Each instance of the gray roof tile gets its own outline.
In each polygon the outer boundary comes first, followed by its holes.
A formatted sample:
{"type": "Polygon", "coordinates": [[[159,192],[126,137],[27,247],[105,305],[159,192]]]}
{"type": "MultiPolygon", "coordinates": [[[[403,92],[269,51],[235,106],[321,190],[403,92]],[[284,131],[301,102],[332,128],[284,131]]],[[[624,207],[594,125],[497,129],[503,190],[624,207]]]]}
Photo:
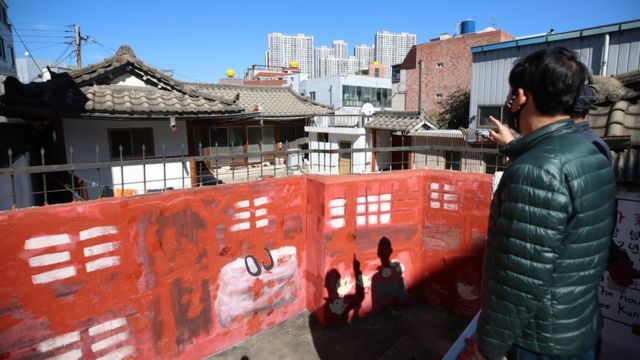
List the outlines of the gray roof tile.
{"type": "Polygon", "coordinates": [[[437,129],[437,126],[432,123],[426,114],[415,111],[381,111],[373,114],[371,118],[365,126],[367,128],[398,131],[409,131],[423,124],[427,127],[433,129],[437,129]]]}
{"type": "Polygon", "coordinates": [[[217,84],[191,83],[190,85],[199,93],[219,98],[233,99],[238,95],[238,105],[245,108],[248,111],[253,111],[256,106],[261,105],[264,118],[283,119],[308,117],[318,115],[326,115],[334,113],[333,107],[318,103],[300,95],[287,87],[275,87],[217,84]]]}

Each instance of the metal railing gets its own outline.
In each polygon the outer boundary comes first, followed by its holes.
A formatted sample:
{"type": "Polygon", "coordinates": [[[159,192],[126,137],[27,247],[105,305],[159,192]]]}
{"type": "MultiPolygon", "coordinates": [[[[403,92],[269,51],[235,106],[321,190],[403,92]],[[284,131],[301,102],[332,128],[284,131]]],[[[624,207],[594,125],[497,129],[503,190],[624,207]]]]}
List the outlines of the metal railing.
{"type": "Polygon", "coordinates": [[[359,128],[363,127],[364,120],[362,115],[355,115],[337,114],[335,115],[316,116],[308,120],[307,126],[320,127],[342,127],[359,128]]]}
{"type": "Polygon", "coordinates": [[[158,157],[133,159],[101,160],[96,151],[95,161],[61,164],[44,164],[44,149],[40,153],[42,161],[39,165],[15,166],[15,156],[9,149],[9,167],[0,168],[0,210],[65,202],[90,200],[114,196],[132,196],[178,189],[252,181],[303,174],[362,174],[401,170],[434,169],[487,173],[504,170],[507,160],[499,154],[495,146],[483,147],[445,145],[431,145],[345,149],[339,149],[335,143],[316,143],[318,148],[250,152],[238,154],[220,154],[217,148],[200,148],[197,155],[185,155],[183,146],[182,154],[158,157]]]}

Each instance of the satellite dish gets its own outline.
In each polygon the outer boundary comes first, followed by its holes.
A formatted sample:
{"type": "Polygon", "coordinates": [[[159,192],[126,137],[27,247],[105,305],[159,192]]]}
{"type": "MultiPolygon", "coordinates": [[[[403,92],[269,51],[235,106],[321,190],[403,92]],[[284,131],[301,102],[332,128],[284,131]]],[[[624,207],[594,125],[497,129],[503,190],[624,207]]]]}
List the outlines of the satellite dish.
{"type": "Polygon", "coordinates": [[[362,114],[363,114],[366,116],[371,116],[374,112],[374,106],[370,103],[366,103],[362,106],[361,110],[362,114]]]}

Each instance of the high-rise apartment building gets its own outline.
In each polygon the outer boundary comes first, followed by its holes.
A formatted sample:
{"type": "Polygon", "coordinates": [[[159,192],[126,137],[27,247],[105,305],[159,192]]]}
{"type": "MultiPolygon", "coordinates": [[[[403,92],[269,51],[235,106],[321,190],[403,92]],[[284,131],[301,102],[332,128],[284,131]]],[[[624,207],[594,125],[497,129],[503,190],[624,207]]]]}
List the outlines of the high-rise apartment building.
{"type": "Polygon", "coordinates": [[[366,69],[374,60],[375,53],[374,52],[374,46],[362,44],[354,46],[354,55],[358,62],[358,70],[366,69]]]}
{"type": "Polygon", "coordinates": [[[326,59],[334,55],[334,49],[328,47],[323,45],[323,46],[314,49],[314,68],[313,77],[315,78],[327,76],[326,71],[326,59]]]}
{"type": "Polygon", "coordinates": [[[326,68],[326,72],[325,76],[330,76],[339,75],[343,76],[352,75],[356,74],[358,70],[358,63],[355,57],[352,56],[347,58],[336,58],[332,56],[325,60],[326,68]]]}
{"type": "Polygon", "coordinates": [[[381,32],[377,32],[375,36],[375,60],[384,65],[385,69],[384,74],[386,79],[391,77],[391,66],[402,63],[410,49],[416,44],[416,35],[408,33],[393,33],[386,31],[381,32]]]}
{"type": "Polygon", "coordinates": [[[314,37],[310,35],[308,36],[304,34],[288,35],[280,33],[268,33],[268,49],[266,54],[267,66],[278,67],[287,67],[292,60],[297,61],[301,73],[311,75],[313,71],[313,61],[314,37]]]}
{"type": "Polygon", "coordinates": [[[344,59],[348,58],[348,46],[346,42],[342,40],[334,40],[333,43],[333,54],[335,58],[340,59],[344,59]]]}

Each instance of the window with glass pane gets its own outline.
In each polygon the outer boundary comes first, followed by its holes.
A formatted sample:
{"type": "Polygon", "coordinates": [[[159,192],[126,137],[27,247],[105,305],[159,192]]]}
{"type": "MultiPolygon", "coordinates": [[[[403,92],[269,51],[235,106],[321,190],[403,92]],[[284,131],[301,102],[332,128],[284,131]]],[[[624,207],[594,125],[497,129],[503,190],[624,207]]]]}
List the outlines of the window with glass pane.
{"type": "Polygon", "coordinates": [[[112,159],[120,159],[120,147],[122,147],[122,158],[139,158],[143,156],[142,146],[145,145],[144,155],[147,157],[154,156],[153,132],[151,128],[138,128],[134,129],[109,129],[108,134],[112,159]]]}
{"type": "Polygon", "coordinates": [[[213,147],[212,152],[214,154],[228,154],[227,128],[210,128],[211,140],[211,146],[213,147]]]}
{"type": "Polygon", "coordinates": [[[479,106],[478,109],[477,119],[478,119],[477,127],[491,127],[493,126],[489,120],[489,116],[492,116],[501,121],[502,117],[501,110],[503,106],[494,105],[496,106],[479,106]]]}
{"type": "Polygon", "coordinates": [[[236,154],[243,153],[243,137],[242,128],[227,128],[227,137],[229,152],[231,154],[236,154]]]}

